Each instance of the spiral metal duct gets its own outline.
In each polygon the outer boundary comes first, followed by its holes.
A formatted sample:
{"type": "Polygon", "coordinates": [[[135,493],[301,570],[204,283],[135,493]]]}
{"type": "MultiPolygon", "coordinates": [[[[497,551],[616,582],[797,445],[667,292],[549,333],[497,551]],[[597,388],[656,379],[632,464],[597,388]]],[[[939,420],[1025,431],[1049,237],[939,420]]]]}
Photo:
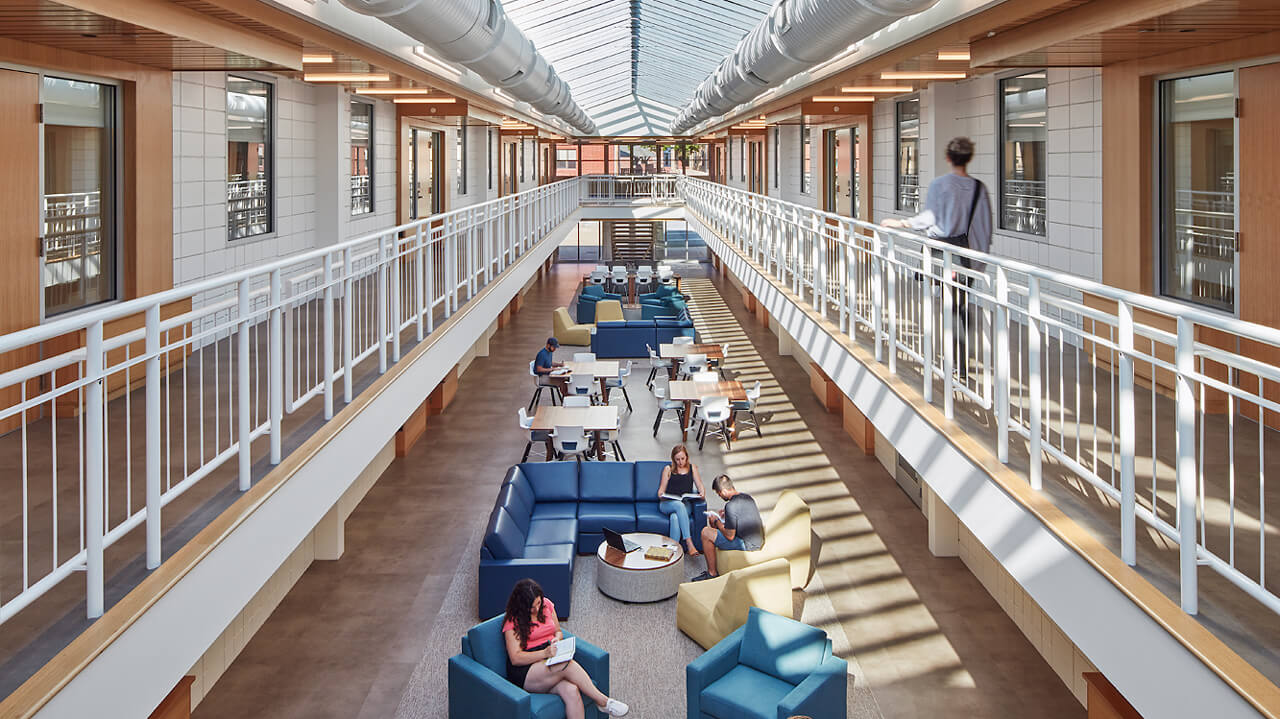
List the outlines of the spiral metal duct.
{"type": "Polygon", "coordinates": [[[778,86],[794,75],[832,57],[853,43],[904,17],[924,11],[935,4],[938,0],[778,0],[769,13],[739,43],[735,49],[698,88],[690,102],[677,115],[671,126],[672,134],[681,134],[700,122],[725,113],[737,105],[749,101],[768,89],[778,86]]]}
{"type": "Polygon", "coordinates": [[[514,22],[509,21],[499,0],[339,0],[347,7],[359,13],[379,18],[393,27],[420,41],[445,58],[468,67],[486,81],[545,114],[558,117],[583,134],[595,134],[596,125],[573,100],[569,88],[514,22]]]}

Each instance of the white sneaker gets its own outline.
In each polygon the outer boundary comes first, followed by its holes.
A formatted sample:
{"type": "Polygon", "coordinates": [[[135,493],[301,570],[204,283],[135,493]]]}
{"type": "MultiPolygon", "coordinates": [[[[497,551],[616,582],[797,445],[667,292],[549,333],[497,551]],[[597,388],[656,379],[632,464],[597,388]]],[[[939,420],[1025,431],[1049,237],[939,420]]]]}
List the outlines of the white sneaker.
{"type": "Polygon", "coordinates": [[[605,709],[610,716],[619,717],[626,715],[628,713],[629,709],[628,705],[615,699],[610,698],[607,701],[605,709]]]}

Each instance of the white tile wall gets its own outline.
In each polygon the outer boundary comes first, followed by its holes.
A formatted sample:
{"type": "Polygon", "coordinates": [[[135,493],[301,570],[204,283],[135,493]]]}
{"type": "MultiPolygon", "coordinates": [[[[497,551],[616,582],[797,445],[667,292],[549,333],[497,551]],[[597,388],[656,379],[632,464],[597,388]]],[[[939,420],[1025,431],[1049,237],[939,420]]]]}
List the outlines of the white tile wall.
{"type": "MultiPolygon", "coordinates": [[[[806,192],[801,192],[801,177],[803,157],[801,151],[801,127],[795,124],[781,125],[779,137],[780,150],[778,171],[779,187],[775,189],[770,178],[769,183],[769,194],[782,200],[806,206],[821,207],[821,195],[817,186],[820,181],[820,165],[822,158],[821,131],[817,128],[813,128],[810,133],[811,141],[811,180],[806,192]]],[[[768,135],[768,143],[772,143],[773,137],[771,131],[768,135]]],[[[769,174],[773,175],[773,164],[769,165],[769,174]]]]}

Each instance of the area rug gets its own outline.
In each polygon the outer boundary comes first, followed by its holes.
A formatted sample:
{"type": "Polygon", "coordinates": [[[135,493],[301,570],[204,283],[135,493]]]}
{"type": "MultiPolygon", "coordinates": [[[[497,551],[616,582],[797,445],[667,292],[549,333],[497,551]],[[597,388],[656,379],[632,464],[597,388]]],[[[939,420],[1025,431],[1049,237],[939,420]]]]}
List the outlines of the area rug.
{"type": "MultiPolygon", "coordinates": [[[[607,597],[596,589],[596,558],[582,555],[575,562],[572,616],[562,624],[584,639],[610,652],[611,695],[631,705],[629,716],[639,719],[672,719],[686,716],[685,666],[704,651],[675,628],[676,598],[652,604],[627,604],[607,597]]],[[[448,715],[447,658],[460,650],[462,635],[477,622],[476,572],[481,528],[472,534],[427,642],[424,655],[411,676],[395,715],[396,719],[440,719],[448,715]]],[[[826,597],[820,571],[804,592],[795,592],[796,610],[804,622],[824,629],[832,639],[835,653],[849,662],[848,717],[878,719],[882,716],[830,601],[826,597]]],[[[706,569],[701,557],[685,559],[685,575],[690,578],[706,569]]]]}

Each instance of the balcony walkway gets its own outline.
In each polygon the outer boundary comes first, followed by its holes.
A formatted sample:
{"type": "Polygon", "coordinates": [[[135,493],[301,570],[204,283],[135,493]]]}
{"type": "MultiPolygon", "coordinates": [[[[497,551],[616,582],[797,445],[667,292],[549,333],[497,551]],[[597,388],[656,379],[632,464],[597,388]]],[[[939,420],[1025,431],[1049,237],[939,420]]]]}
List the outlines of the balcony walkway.
{"type": "MultiPolygon", "coordinates": [[[[937,559],[928,552],[925,519],[874,458],[866,458],[848,438],[838,417],[826,414],[810,392],[808,374],[794,360],[778,355],[775,335],[755,324],[723,279],[702,280],[683,270],[701,335],[734,344],[728,365],[748,381],[760,378],[766,387],[761,407],[773,413],[761,440],[746,434],[728,454],[710,440],[703,452],[691,451],[705,480],[724,470],[759,498],[766,512],[782,488],[796,487],[813,506],[817,531],[824,537],[819,576],[870,689],[879,716],[1084,717],[1080,703],[959,559],[937,559]]],[[[527,361],[545,338],[552,309],[569,301],[581,276],[582,266],[561,264],[528,294],[525,308],[490,340],[490,357],[476,360],[461,380],[454,403],[443,416],[430,418],[427,438],[385,473],[346,522],[346,554],[336,562],[315,562],[208,693],[193,715],[199,719],[253,715],[280,717],[392,717],[424,652],[441,664],[459,648],[455,637],[437,647],[427,643],[444,607],[475,598],[446,596],[456,572],[473,578],[476,557],[458,555],[483,527],[506,468],[518,459],[525,443],[514,422],[515,408],[528,401],[527,361]]],[[[665,458],[677,435],[672,424],[664,425],[657,440],[650,436],[655,407],[639,368],[629,384],[635,414],[625,414],[621,440],[628,459],[665,458]]],[[[665,716],[632,702],[634,717],[665,716]]],[[[636,637],[591,637],[604,647],[636,637]]],[[[671,666],[671,686],[683,686],[681,666],[671,666]]],[[[619,692],[621,667],[615,662],[614,692],[619,692]]]]}

